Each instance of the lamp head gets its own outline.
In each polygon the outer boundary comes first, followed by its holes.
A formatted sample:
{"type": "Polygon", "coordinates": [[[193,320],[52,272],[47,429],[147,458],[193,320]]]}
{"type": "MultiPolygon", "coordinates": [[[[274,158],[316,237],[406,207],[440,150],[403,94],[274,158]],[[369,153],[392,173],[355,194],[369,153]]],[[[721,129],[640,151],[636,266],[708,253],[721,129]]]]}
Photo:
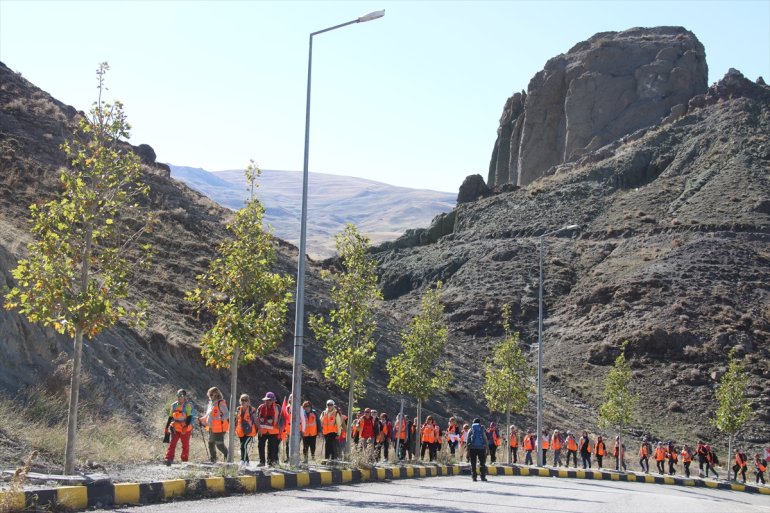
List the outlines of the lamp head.
{"type": "Polygon", "coordinates": [[[369,21],[383,17],[385,14],[385,10],[378,10],[380,11],[375,11],[359,17],[356,21],[360,23],[369,21]]]}

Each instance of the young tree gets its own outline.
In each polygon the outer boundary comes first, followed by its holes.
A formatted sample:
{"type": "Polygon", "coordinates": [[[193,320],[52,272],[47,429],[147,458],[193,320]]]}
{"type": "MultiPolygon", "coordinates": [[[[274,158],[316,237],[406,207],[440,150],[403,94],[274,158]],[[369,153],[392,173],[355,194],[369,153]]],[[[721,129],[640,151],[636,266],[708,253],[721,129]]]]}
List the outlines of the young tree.
{"type": "Polygon", "coordinates": [[[731,351],[728,369],[721,379],[716,392],[718,406],[713,424],[718,430],[728,435],[728,450],[726,461],[730,461],[732,457],[732,441],[734,436],[751,417],[752,411],[745,393],[749,381],[749,377],[745,370],[744,366],[737,358],[734,351],[731,351]]]}
{"type": "Polygon", "coordinates": [[[27,318],[73,338],[74,346],[68,417],[64,472],[68,475],[74,472],[79,391],[83,342],[84,338],[91,339],[120,320],[129,324],[142,324],[145,304],[130,305],[125,302],[133,272],[149,265],[151,245],[140,245],[137,257],[129,260],[128,251],[137,245],[141,234],[151,226],[151,218],[140,210],[137,199],[147,194],[138,157],[124,141],[129,138],[129,127],[121,102],[107,103],[101,98],[105,90],[105,76],[110,67],[105,61],[97,68],[98,98],[87,116],[80,119],[71,141],[64,143],[62,149],[72,164],[60,172],[60,191],[52,201],[30,206],[33,240],[27,247],[28,257],[19,261],[13,273],[17,285],[6,295],[5,309],[16,309],[27,318]]]}
{"type": "Polygon", "coordinates": [[[264,208],[253,194],[260,171],[252,160],[244,172],[252,193],[244,208],[238,211],[227,228],[233,237],[219,244],[220,256],[211,262],[207,274],[197,276],[198,287],[187,294],[186,299],[194,304],[198,310],[205,310],[215,317],[214,325],[202,335],[201,350],[207,365],[221,368],[229,366],[231,371],[230,396],[230,421],[228,461],[232,462],[233,457],[238,365],[247,363],[274,350],[283,338],[288,305],[292,299],[290,289],[294,279],[271,271],[276,258],[274,239],[263,228],[264,208]]]}
{"type": "Polygon", "coordinates": [[[625,350],[629,341],[624,341],[621,350],[621,354],[617,357],[604,382],[605,388],[604,395],[605,401],[599,406],[599,423],[601,427],[614,426],[618,428],[618,448],[621,452],[623,439],[623,428],[630,425],[634,418],[634,414],[638,400],[638,395],[631,392],[630,387],[632,376],[630,365],[625,357],[625,350]]]}
{"type": "MultiPolygon", "coordinates": [[[[529,393],[534,388],[530,380],[532,373],[520,346],[520,337],[519,332],[512,332],[510,324],[510,305],[506,304],[502,306],[501,320],[504,331],[504,338],[498,343],[493,352],[492,358],[486,363],[486,378],[483,393],[489,405],[490,410],[506,413],[506,434],[511,424],[510,418],[511,414],[522,412],[527,403],[529,393]]],[[[510,451],[508,451],[508,461],[510,464],[510,451]]]]}
{"type": "Polygon", "coordinates": [[[439,280],[435,288],[428,288],[423,296],[419,313],[411,321],[408,328],[401,335],[402,352],[387,361],[386,367],[390,377],[388,389],[392,392],[416,398],[418,402],[416,425],[418,432],[420,428],[422,403],[439,390],[446,389],[452,376],[447,361],[439,366],[439,361],[444,351],[448,336],[448,330],[443,317],[444,308],[440,301],[442,284],[439,280]]]}
{"type": "Polygon", "coordinates": [[[369,239],[359,233],[353,224],[348,223],[342,233],[336,236],[336,246],[343,270],[339,273],[324,273],[324,277],[331,277],[334,283],[330,296],[337,307],[330,311],[328,320],[322,316],[310,316],[309,323],[317,339],[322,343],[327,355],[325,361],[324,376],[349,392],[348,408],[347,439],[350,440],[352,412],[356,396],[365,393],[365,381],[368,376],[375,357],[375,346],[374,333],[376,326],[374,306],[382,297],[377,281],[376,264],[368,255],[369,239]]]}

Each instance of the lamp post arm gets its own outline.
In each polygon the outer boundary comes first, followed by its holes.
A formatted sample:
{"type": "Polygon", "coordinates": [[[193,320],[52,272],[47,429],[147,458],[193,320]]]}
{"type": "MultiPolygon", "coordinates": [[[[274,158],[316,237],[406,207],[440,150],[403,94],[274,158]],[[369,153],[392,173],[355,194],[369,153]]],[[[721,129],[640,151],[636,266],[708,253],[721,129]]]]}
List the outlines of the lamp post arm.
{"type": "Polygon", "coordinates": [[[355,19],[344,23],[327,28],[314,32],[310,34],[311,40],[312,42],[312,37],[316,35],[334,30],[340,28],[347,26],[352,24],[359,23],[359,19],[355,19]]]}

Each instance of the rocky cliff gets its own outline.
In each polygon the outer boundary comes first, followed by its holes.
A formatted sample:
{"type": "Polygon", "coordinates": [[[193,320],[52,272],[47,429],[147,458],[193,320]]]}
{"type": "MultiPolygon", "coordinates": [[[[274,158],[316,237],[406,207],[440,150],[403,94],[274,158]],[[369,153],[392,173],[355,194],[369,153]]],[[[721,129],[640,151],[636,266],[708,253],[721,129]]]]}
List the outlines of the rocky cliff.
{"type": "Polygon", "coordinates": [[[566,53],[550,59],[542,70],[533,77],[526,92],[516,93],[506,101],[491,159],[487,184],[493,186],[508,183],[526,185],[547,174],[555,166],[578,158],[639,129],[656,125],[672,113],[681,115],[691,97],[705,92],[707,85],[707,68],[704,48],[695,35],[681,27],[659,27],[651,29],[635,28],[621,32],[604,32],[576,45],[566,53]]]}

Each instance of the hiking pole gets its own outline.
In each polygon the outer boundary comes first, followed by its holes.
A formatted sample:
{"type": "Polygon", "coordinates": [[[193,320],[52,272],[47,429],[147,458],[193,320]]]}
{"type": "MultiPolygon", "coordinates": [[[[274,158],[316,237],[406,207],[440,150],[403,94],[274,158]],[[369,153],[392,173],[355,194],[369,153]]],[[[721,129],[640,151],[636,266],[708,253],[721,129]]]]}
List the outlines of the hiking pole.
{"type": "Polygon", "coordinates": [[[197,426],[198,430],[199,431],[201,435],[202,443],[204,443],[204,446],[207,457],[209,461],[211,460],[211,456],[209,452],[208,446],[205,439],[205,435],[202,428],[200,424],[198,422],[197,426]]]}

